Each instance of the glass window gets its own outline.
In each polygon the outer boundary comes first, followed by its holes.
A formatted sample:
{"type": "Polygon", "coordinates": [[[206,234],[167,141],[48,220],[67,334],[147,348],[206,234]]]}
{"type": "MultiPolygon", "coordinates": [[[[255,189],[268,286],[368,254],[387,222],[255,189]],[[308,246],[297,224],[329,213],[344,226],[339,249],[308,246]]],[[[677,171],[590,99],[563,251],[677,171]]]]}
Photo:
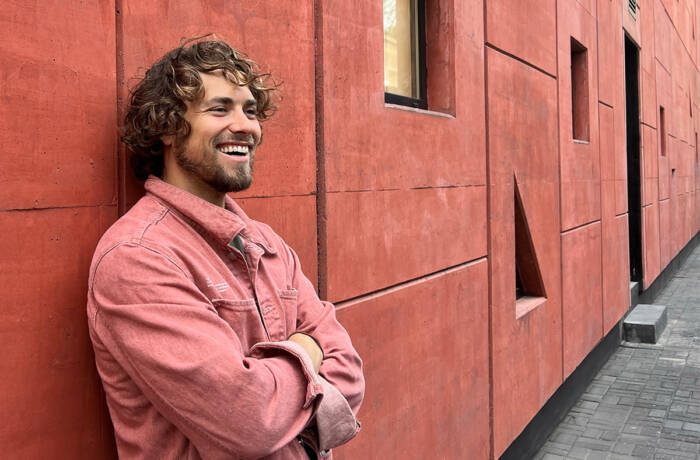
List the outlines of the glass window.
{"type": "Polygon", "coordinates": [[[424,6],[422,0],[383,0],[384,28],[384,83],[386,96],[385,100],[389,102],[426,108],[424,49],[425,45],[424,34],[424,6]]]}

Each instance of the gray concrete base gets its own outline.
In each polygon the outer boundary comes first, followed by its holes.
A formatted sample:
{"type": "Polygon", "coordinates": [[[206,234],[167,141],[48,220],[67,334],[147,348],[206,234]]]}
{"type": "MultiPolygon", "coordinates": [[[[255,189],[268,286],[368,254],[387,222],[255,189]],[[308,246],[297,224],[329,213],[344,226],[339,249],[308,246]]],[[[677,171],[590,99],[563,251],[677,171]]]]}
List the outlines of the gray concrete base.
{"type": "Polygon", "coordinates": [[[656,343],[667,324],[667,319],[666,306],[649,304],[638,304],[627,316],[624,320],[623,325],[625,340],[629,342],[656,343]]]}
{"type": "Polygon", "coordinates": [[[639,296],[641,288],[640,283],[635,281],[631,281],[630,284],[630,302],[629,307],[630,309],[635,307],[639,302],[639,296]]]}

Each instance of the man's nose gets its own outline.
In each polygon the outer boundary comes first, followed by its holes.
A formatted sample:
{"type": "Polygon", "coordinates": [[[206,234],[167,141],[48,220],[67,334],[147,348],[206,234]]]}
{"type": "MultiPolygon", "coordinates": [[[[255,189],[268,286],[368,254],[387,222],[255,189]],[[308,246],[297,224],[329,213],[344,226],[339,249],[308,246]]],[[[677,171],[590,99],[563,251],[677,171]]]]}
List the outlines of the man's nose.
{"type": "Polygon", "coordinates": [[[233,133],[239,132],[252,133],[255,131],[258,122],[257,118],[251,118],[246,114],[244,110],[240,109],[233,111],[228,127],[229,131],[233,133]]]}

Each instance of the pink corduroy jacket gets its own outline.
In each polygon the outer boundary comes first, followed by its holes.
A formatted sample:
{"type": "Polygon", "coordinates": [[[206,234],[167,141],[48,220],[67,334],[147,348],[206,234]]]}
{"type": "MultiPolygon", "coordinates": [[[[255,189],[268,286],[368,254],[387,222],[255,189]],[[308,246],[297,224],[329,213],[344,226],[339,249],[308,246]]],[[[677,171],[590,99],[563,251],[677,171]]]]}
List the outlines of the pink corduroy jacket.
{"type": "Polygon", "coordinates": [[[147,194],[106,232],[96,250],[90,271],[87,313],[97,366],[105,391],[121,459],[308,459],[299,440],[301,436],[323,456],[332,448],[353,438],[360,429],[355,416],[364,395],[362,363],[346,331],[336,319],[333,305],[319,300],[311,283],[302,273],[298,257],[268,226],[252,220],[227,196],[225,210],[151,176],[145,184],[147,194]],[[286,339],[294,332],[304,332],[316,340],[325,355],[318,375],[301,346],[286,339]]]}

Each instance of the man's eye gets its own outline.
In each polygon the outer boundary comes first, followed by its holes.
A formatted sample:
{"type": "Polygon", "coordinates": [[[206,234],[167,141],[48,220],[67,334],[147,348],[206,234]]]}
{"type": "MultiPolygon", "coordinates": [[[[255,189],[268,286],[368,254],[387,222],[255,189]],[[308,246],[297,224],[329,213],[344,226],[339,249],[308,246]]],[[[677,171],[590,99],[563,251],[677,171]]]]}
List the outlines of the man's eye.
{"type": "Polygon", "coordinates": [[[256,117],[258,114],[257,107],[249,107],[251,108],[247,108],[245,112],[250,117],[256,117]]]}
{"type": "Polygon", "coordinates": [[[213,108],[209,109],[210,112],[221,113],[226,113],[227,111],[228,110],[224,107],[211,107],[213,108]]]}

